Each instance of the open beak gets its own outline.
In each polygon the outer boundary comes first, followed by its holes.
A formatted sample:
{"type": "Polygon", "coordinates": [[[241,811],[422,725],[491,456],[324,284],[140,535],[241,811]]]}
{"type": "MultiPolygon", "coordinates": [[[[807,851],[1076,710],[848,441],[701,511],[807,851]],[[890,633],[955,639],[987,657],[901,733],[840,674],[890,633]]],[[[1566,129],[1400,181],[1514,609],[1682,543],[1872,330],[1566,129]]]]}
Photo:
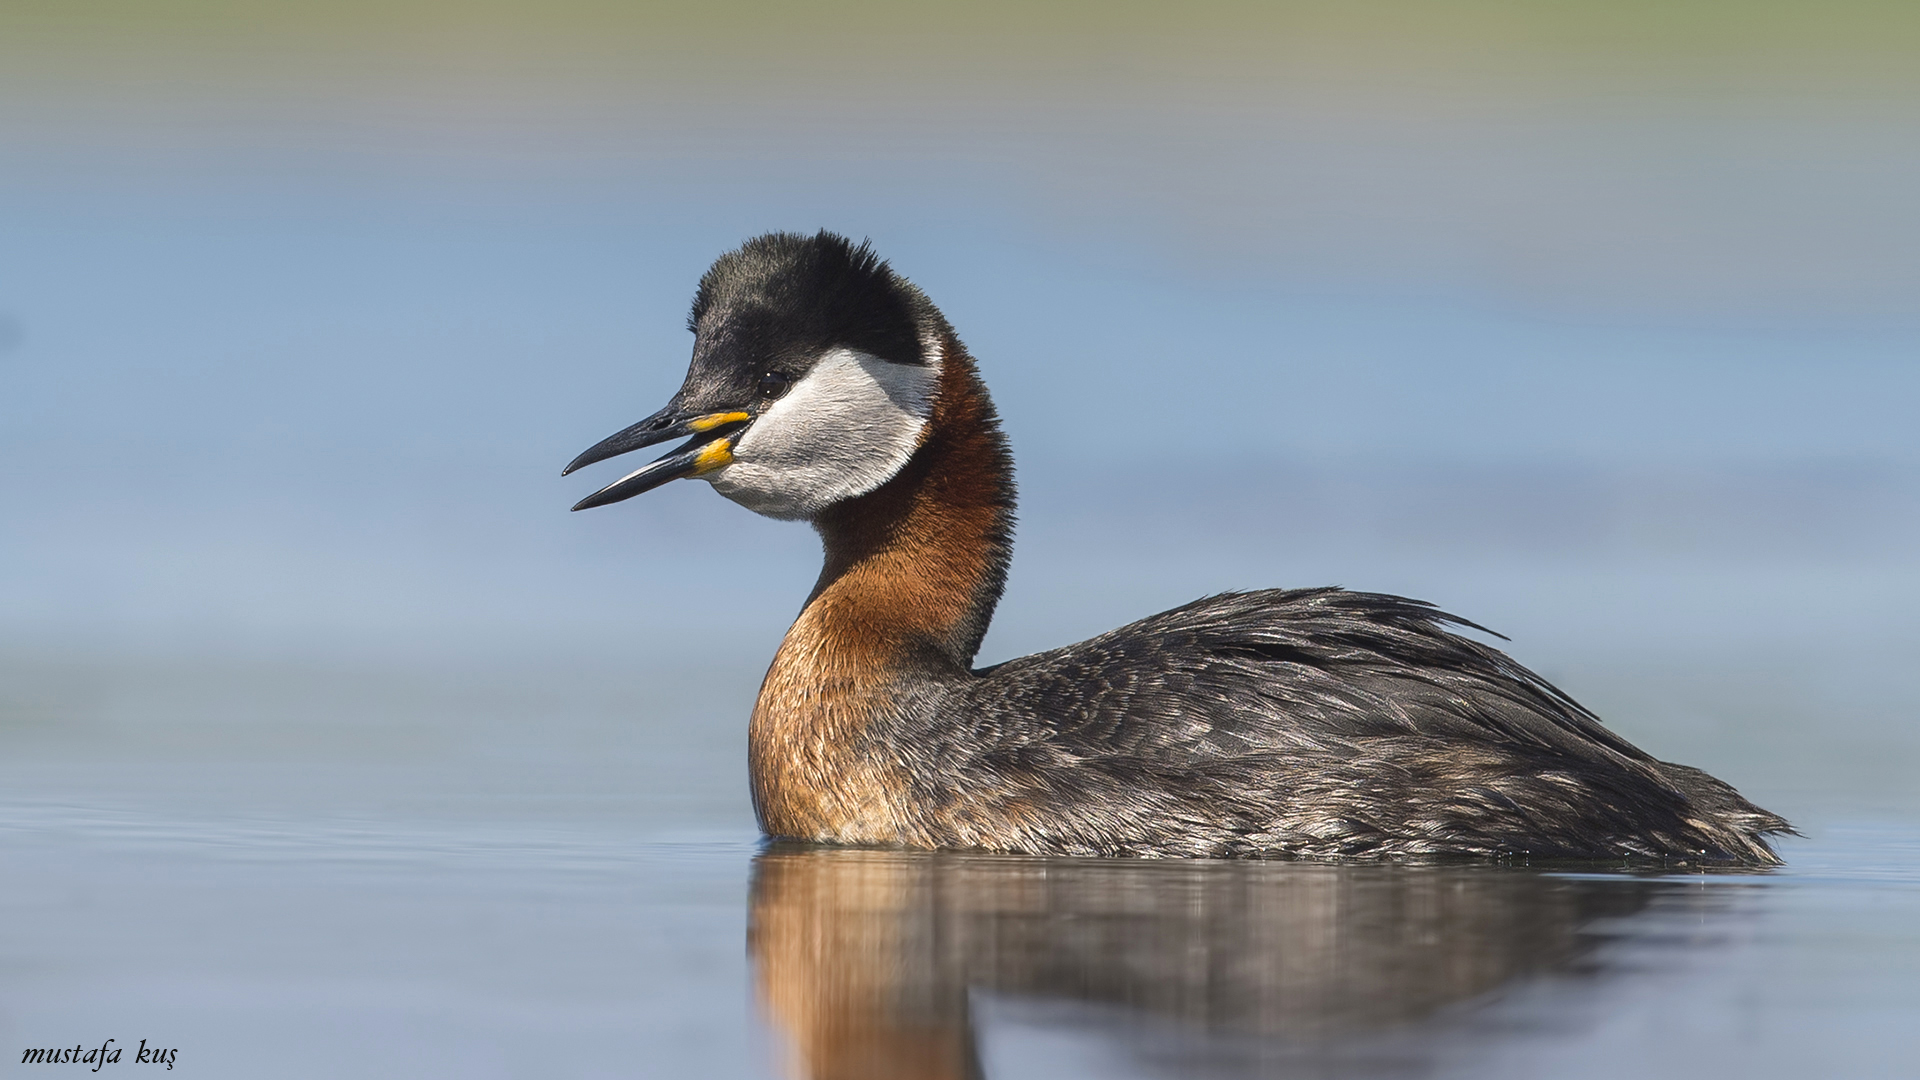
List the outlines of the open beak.
{"type": "Polygon", "coordinates": [[[731,463],[733,438],[753,417],[746,411],[731,411],[696,414],[672,404],[667,408],[607,438],[580,454],[563,471],[563,476],[585,466],[638,449],[677,438],[692,436],[684,445],[585,498],[571,508],[576,511],[606,505],[631,498],[676,479],[699,476],[731,463]]]}

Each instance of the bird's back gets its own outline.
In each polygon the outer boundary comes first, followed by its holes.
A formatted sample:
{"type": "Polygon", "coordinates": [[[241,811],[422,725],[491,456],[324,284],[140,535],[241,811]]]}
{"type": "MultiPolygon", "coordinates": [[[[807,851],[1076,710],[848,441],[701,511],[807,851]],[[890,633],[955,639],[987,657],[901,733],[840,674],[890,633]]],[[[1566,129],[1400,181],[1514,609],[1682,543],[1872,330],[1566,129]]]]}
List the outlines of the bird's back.
{"type": "Polygon", "coordinates": [[[1207,598],[1082,642],[955,678],[928,681],[874,731],[914,780],[927,831],[956,846],[1070,854],[1375,856],[1520,853],[1537,857],[1635,857],[1762,863],[1777,861],[1761,835],[1787,826],[1700,770],[1660,763],[1604,727],[1590,712],[1503,653],[1453,631],[1468,624],[1415,600],[1334,589],[1238,592],[1207,598]]]}

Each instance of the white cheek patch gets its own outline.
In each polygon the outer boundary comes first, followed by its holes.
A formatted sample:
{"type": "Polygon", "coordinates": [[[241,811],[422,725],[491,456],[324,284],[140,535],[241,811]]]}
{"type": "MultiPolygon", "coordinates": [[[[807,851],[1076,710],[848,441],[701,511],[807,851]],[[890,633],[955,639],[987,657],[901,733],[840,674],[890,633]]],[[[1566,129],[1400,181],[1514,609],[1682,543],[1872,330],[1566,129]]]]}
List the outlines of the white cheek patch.
{"type": "Polygon", "coordinates": [[[731,463],[704,476],[719,493],[762,515],[782,519],[809,519],[832,504],[872,491],[898,473],[919,446],[941,374],[937,353],[927,366],[895,364],[864,353],[842,349],[828,353],[807,374],[748,427],[733,446],[731,463]]]}

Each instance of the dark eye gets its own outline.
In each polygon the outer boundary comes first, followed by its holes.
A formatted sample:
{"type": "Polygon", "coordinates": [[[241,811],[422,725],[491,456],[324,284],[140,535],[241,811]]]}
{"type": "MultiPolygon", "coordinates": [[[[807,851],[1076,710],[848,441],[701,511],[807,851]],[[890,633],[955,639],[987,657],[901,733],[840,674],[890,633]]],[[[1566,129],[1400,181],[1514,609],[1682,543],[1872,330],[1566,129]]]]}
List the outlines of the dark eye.
{"type": "Polygon", "coordinates": [[[775,371],[769,371],[760,377],[758,385],[759,391],[767,397],[776,397],[784,393],[790,386],[792,380],[786,374],[775,371]]]}

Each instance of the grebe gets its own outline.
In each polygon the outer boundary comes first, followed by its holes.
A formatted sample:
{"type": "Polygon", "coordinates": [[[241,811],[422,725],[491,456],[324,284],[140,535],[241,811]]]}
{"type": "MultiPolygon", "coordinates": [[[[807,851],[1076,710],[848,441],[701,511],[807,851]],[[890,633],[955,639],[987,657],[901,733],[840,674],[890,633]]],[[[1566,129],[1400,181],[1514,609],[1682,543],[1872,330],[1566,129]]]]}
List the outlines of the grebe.
{"type": "Polygon", "coordinates": [[[700,280],[688,323],[696,339],[686,381],[663,410],[585,450],[564,472],[683,436],[686,444],[578,502],[575,511],[621,501],[678,478],[699,477],[730,499],[771,518],[811,521],[824,541],[824,570],[769,668],[750,719],[749,760],[755,814],[768,836],[818,842],[1062,855],[1376,857],[1458,855],[1778,863],[1765,837],[1791,828],[1703,771],[1656,760],[1603,726],[1594,714],[1500,651],[1453,632],[1481,628],[1420,601],[1328,587],[1214,595],[1074,645],[977,670],[971,666],[1007,577],[1016,500],[1010,451],[972,358],[935,305],[869,248],[824,232],[763,235],[720,257],[700,280]]]}

